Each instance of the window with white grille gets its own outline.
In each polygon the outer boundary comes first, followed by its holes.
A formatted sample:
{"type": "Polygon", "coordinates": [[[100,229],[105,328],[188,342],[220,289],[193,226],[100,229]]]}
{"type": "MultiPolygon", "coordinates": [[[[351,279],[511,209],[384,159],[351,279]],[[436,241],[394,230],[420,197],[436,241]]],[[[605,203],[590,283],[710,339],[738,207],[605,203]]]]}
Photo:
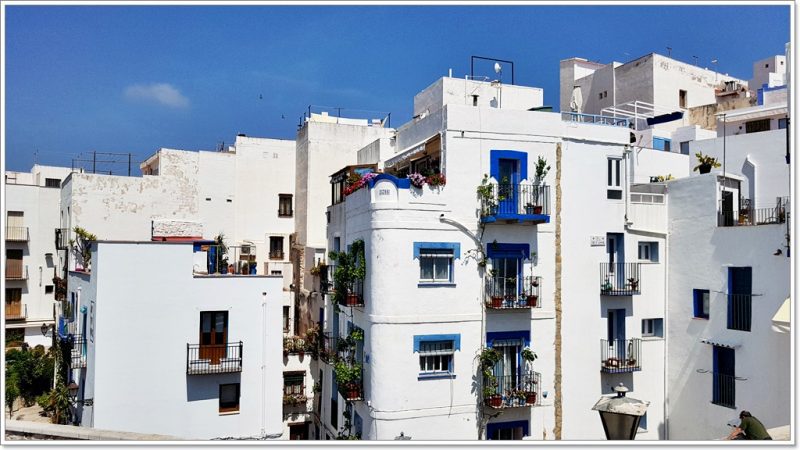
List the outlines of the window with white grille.
{"type": "Polygon", "coordinates": [[[454,342],[447,339],[447,341],[432,341],[420,342],[419,353],[420,371],[420,375],[432,375],[453,373],[454,342]]]}

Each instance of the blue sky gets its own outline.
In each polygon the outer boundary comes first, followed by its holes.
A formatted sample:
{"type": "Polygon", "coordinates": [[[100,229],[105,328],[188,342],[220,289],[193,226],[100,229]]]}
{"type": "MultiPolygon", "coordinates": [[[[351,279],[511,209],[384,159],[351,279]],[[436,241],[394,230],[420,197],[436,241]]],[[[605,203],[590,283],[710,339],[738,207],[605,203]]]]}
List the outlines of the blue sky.
{"type": "MultiPolygon", "coordinates": [[[[752,61],[781,53],[790,38],[789,6],[725,6],[721,4],[709,6],[138,6],[6,6],[5,43],[6,116],[5,154],[7,170],[30,170],[36,149],[40,164],[67,165],[81,152],[131,152],[136,163],[162,147],[212,151],[219,142],[231,143],[237,133],[293,140],[301,117],[309,104],[391,112],[395,128],[410,119],[415,94],[452,69],[455,77],[468,75],[471,54],[515,61],[516,83],[545,89],[545,103],[558,108],[559,60],[574,56],[602,62],[627,61],[652,52],[666,54],[668,45],[675,59],[710,67],[712,59],[718,59],[718,70],[746,80],[752,76],[752,61]]],[[[476,67],[476,73],[489,75],[491,63],[476,67]]]]}

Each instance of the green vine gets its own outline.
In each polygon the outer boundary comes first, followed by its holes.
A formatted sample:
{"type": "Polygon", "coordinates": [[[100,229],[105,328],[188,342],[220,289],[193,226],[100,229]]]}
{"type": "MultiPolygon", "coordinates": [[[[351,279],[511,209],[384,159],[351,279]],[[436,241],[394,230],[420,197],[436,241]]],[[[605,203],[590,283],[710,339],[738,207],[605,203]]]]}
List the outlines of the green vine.
{"type": "Polygon", "coordinates": [[[334,292],[333,299],[335,305],[344,305],[348,293],[352,291],[356,280],[364,280],[366,273],[366,264],[364,246],[364,242],[361,238],[352,242],[349,252],[330,252],[329,256],[331,260],[335,261],[337,265],[333,275],[334,280],[334,292]]]}

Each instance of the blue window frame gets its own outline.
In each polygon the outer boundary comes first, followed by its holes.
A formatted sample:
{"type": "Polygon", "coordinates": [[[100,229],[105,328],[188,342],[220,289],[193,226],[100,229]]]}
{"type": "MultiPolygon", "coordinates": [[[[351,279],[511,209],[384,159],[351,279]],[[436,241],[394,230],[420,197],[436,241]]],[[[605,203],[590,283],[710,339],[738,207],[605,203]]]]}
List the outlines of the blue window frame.
{"type": "Polygon", "coordinates": [[[694,317],[696,318],[709,319],[710,307],[710,291],[706,289],[693,289],[693,295],[694,317]]]}
{"type": "Polygon", "coordinates": [[[713,348],[713,374],[712,397],[712,403],[729,408],[735,408],[735,349],[715,345],[713,348]]]}
{"type": "Polygon", "coordinates": [[[420,268],[420,272],[419,285],[452,285],[454,280],[454,260],[460,258],[460,243],[440,242],[414,242],[414,258],[419,260],[420,268]]]}
{"type": "Polygon", "coordinates": [[[666,138],[653,137],[653,148],[657,150],[662,150],[667,152],[671,151],[671,140],[666,138]]]}
{"type": "Polygon", "coordinates": [[[419,355],[419,375],[418,379],[443,378],[455,378],[454,371],[454,360],[455,352],[460,350],[460,334],[443,334],[439,335],[414,335],[414,347],[413,351],[419,355]]]}
{"type": "Polygon", "coordinates": [[[524,437],[529,435],[529,425],[527,420],[522,420],[520,421],[496,422],[487,424],[487,440],[520,440],[524,437]]]}

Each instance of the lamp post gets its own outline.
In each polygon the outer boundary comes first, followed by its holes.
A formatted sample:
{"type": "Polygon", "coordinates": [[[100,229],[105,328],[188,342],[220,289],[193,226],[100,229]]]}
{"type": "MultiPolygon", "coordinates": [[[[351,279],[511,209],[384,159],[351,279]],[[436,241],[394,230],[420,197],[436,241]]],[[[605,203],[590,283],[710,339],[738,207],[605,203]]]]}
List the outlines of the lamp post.
{"type": "Polygon", "coordinates": [[[603,396],[591,409],[599,412],[607,440],[632,440],[635,438],[640,419],[646,412],[649,402],[627,397],[626,396],[628,389],[621,383],[613,389],[618,394],[614,397],[603,396]]]}

